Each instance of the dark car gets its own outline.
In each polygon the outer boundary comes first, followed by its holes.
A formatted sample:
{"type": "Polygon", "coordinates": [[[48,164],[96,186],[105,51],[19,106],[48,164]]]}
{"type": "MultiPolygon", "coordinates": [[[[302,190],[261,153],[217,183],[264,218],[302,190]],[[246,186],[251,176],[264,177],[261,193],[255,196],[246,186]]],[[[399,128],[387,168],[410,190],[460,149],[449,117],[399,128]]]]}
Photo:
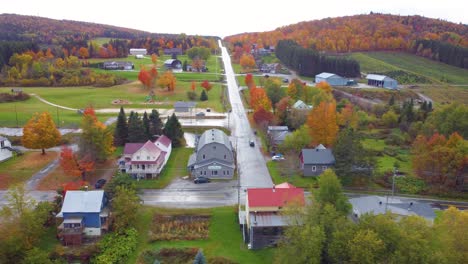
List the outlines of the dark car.
{"type": "Polygon", "coordinates": [[[197,177],[194,179],[194,183],[196,184],[203,183],[209,183],[210,181],[210,179],[205,177],[197,177]]]}
{"type": "Polygon", "coordinates": [[[95,188],[97,189],[101,189],[105,184],[107,181],[104,179],[99,179],[95,184],[95,188]]]}
{"type": "Polygon", "coordinates": [[[252,140],[250,140],[249,143],[250,146],[253,147],[255,146],[255,142],[252,140]]]}
{"type": "Polygon", "coordinates": [[[283,78],[282,82],[283,80],[283,83],[289,83],[289,79],[287,78],[283,78]]]}

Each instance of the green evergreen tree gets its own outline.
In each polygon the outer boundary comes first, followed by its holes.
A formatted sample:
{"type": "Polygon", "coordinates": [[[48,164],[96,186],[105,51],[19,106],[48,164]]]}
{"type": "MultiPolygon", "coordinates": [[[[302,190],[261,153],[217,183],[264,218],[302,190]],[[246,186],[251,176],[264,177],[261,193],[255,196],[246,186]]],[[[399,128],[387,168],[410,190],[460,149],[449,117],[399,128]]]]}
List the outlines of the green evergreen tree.
{"type": "Polygon", "coordinates": [[[193,264],[206,264],[207,262],[203,253],[201,249],[199,249],[195,258],[193,264]]]}
{"type": "Polygon", "coordinates": [[[155,109],[153,109],[149,116],[149,134],[151,137],[151,139],[154,139],[154,136],[157,135],[162,135],[163,125],[163,123],[160,118],[159,112],[155,109]]]}
{"type": "Polygon", "coordinates": [[[182,67],[183,72],[184,71],[187,71],[187,60],[184,60],[182,67]]]}
{"type": "Polygon", "coordinates": [[[395,98],[393,93],[389,101],[389,106],[393,106],[395,103],[395,98]]]}
{"type": "Polygon", "coordinates": [[[146,110],[143,115],[142,122],[143,127],[143,131],[145,135],[146,140],[151,140],[152,138],[150,132],[150,122],[146,110]]]}
{"type": "Polygon", "coordinates": [[[145,142],[146,138],[144,133],[142,121],[138,115],[138,113],[132,111],[129,118],[128,125],[128,142],[134,143],[145,142]]]}
{"type": "Polygon", "coordinates": [[[207,101],[208,99],[208,98],[207,94],[205,90],[203,90],[200,97],[200,101],[207,101]]]}
{"type": "Polygon", "coordinates": [[[178,147],[182,145],[184,134],[182,127],[175,114],[172,114],[172,115],[167,121],[165,125],[163,130],[163,134],[170,138],[174,147],[178,147]]]}
{"type": "Polygon", "coordinates": [[[123,107],[121,107],[120,110],[117,120],[116,127],[114,133],[114,145],[117,146],[121,146],[125,145],[126,142],[127,144],[128,132],[128,126],[125,112],[124,111],[123,107]]]}

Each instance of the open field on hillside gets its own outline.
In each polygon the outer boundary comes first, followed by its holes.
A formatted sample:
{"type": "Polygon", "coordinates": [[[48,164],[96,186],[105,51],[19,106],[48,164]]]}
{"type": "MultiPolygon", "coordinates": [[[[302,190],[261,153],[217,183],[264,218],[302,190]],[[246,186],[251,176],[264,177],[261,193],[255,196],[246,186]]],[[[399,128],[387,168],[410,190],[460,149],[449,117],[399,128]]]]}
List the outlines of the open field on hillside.
{"type": "Polygon", "coordinates": [[[383,72],[388,71],[401,70],[418,75],[422,76],[436,83],[468,84],[468,70],[459,68],[408,53],[394,52],[369,52],[365,53],[354,53],[350,56],[359,61],[362,72],[383,72]]]}

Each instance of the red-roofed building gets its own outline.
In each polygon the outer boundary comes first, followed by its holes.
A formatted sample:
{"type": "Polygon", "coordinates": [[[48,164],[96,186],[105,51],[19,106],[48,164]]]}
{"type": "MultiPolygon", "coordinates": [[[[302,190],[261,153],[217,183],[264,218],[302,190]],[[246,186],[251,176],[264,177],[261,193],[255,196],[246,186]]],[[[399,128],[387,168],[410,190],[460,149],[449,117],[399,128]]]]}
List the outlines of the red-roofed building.
{"type": "Polygon", "coordinates": [[[167,162],[170,156],[172,148],[171,140],[165,136],[160,136],[154,143],[149,140],[145,143],[127,143],[124,148],[123,155],[119,162],[119,167],[121,171],[130,174],[132,177],[141,179],[144,178],[152,178],[157,177],[167,162]]]}
{"type": "Polygon", "coordinates": [[[276,245],[283,233],[283,228],[289,224],[286,217],[280,213],[287,206],[292,206],[296,205],[303,206],[305,202],[304,194],[304,190],[288,183],[284,183],[272,188],[255,188],[247,189],[246,200],[245,223],[243,226],[244,232],[244,240],[249,244],[249,248],[253,249],[257,249],[269,246],[276,245]]]}

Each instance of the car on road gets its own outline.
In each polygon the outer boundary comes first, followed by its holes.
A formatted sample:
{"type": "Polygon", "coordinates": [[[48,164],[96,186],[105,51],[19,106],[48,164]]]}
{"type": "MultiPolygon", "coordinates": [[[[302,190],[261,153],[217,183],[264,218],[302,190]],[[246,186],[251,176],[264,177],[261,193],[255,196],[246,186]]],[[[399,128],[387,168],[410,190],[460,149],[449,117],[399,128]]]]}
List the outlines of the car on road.
{"type": "Polygon", "coordinates": [[[283,160],[285,159],[283,155],[279,154],[280,155],[276,155],[272,156],[272,160],[274,161],[278,161],[283,160]]]}
{"type": "Polygon", "coordinates": [[[101,189],[105,184],[107,181],[108,180],[103,179],[99,179],[95,184],[95,188],[97,189],[101,189]]]}
{"type": "Polygon", "coordinates": [[[249,140],[249,143],[250,147],[254,147],[255,146],[255,142],[253,140],[249,140]]]}
{"type": "Polygon", "coordinates": [[[287,78],[283,78],[282,82],[283,80],[283,83],[289,83],[289,79],[287,78]]]}
{"type": "Polygon", "coordinates": [[[206,177],[197,177],[194,179],[194,183],[196,184],[205,183],[209,183],[210,181],[210,179],[206,177]]]}

